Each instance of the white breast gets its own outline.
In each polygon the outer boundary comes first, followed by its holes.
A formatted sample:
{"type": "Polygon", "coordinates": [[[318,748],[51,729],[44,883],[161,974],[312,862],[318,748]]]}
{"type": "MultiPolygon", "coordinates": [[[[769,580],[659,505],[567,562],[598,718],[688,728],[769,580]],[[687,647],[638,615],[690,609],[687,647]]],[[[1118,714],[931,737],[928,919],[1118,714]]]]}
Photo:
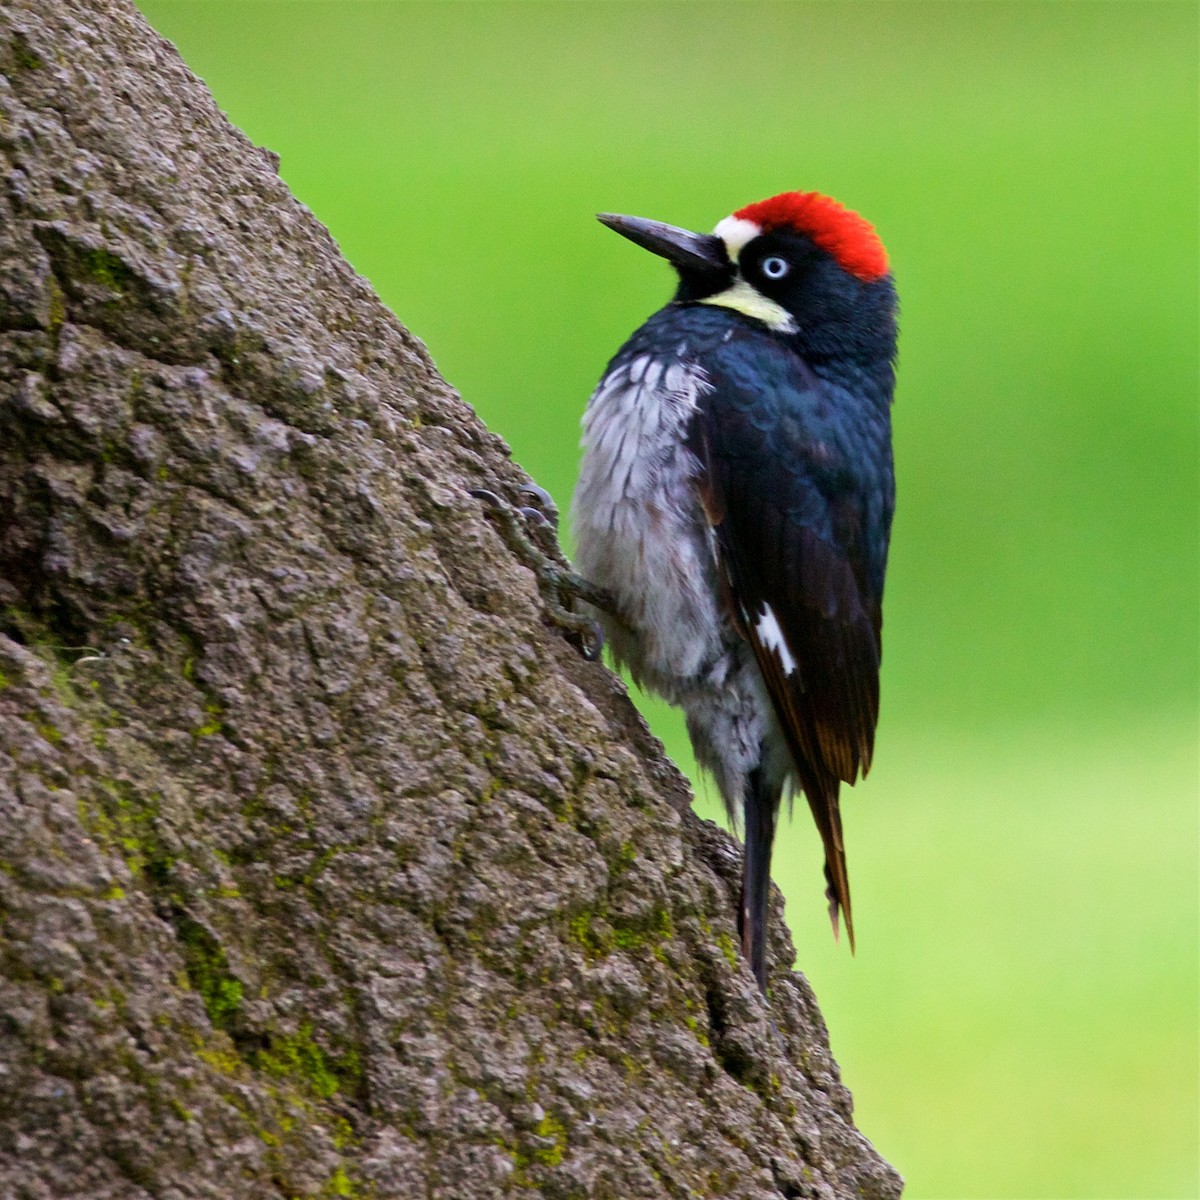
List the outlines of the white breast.
{"type": "Polygon", "coordinates": [[[685,444],[686,430],[707,381],[698,365],[678,361],[670,364],[643,355],[615,368],[600,382],[583,420],[583,460],[572,509],[579,572],[608,589],[617,600],[623,623],[604,621],[612,650],[640,681],[671,699],[720,655],[727,630],[718,610],[715,567],[709,533],[701,512],[695,486],[698,463],[685,444]]]}
{"type": "Polygon", "coordinates": [[[718,593],[715,545],[701,507],[696,486],[700,465],[686,446],[687,427],[708,384],[701,367],[682,361],[667,363],[642,355],[608,373],[593,396],[584,417],[583,460],[572,508],[577,567],[582,575],[609,590],[617,602],[619,617],[597,612],[615,659],[627,666],[637,682],[683,708],[698,763],[714,773],[732,820],[740,816],[750,771],[763,764],[772,778],[783,779],[790,767],[787,749],[752,650],[723,611],[718,593]]]}

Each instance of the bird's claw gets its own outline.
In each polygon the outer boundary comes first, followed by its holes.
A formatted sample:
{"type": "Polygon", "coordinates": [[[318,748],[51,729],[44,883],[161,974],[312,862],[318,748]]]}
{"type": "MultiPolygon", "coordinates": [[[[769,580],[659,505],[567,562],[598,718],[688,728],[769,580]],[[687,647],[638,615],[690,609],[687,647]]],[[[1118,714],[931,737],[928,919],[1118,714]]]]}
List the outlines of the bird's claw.
{"type": "Polygon", "coordinates": [[[608,593],[575,573],[558,543],[558,509],[549,493],[535,484],[528,483],[519,487],[520,496],[534,500],[534,505],[515,506],[490,489],[480,488],[470,489],[469,494],[485,503],[498,522],[502,535],[509,547],[534,573],[550,619],[563,630],[589,661],[600,660],[604,642],[600,624],[584,614],[575,611],[573,606],[578,599],[609,612],[614,604],[608,593]]]}
{"type": "MultiPolygon", "coordinates": [[[[530,481],[520,486],[519,493],[533,502],[532,508],[557,531],[559,524],[559,510],[551,494],[545,489],[530,481]]],[[[521,511],[529,511],[528,508],[521,511]]]]}

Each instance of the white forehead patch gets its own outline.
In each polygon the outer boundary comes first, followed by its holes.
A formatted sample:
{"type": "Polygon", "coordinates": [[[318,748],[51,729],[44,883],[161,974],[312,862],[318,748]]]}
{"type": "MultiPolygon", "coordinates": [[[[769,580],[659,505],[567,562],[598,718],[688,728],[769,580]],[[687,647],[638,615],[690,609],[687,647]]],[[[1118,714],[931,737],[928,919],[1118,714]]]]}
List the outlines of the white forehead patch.
{"type": "Polygon", "coordinates": [[[796,669],[796,663],[787,644],[780,626],[771,606],[764,602],[762,613],[755,626],[755,632],[761,644],[776,654],[786,675],[792,675],[796,669]]]}
{"type": "Polygon", "coordinates": [[[762,233],[762,227],[754,222],[731,215],[720,221],[714,229],[714,235],[722,239],[726,246],[730,261],[736,263],[741,250],[751,241],[762,233]]]}

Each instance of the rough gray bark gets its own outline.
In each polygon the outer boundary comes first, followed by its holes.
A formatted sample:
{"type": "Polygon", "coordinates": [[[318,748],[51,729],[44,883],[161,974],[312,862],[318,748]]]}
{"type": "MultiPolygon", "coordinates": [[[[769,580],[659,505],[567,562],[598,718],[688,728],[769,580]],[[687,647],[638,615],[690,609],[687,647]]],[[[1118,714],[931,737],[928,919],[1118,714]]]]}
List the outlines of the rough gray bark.
{"type": "Polygon", "coordinates": [[[686,788],[611,677],[543,624],[532,576],[511,558],[467,488],[487,484],[510,492],[523,476],[277,177],[273,159],[229,126],[201,85],[126,2],[0,2],[0,1168],[2,1197],[489,1197],[532,1191],[555,1197],[895,1197],[900,1181],[855,1129],[819,1014],[777,919],[772,1008],[765,1007],[735,948],[736,845],[690,813],[686,788]]]}

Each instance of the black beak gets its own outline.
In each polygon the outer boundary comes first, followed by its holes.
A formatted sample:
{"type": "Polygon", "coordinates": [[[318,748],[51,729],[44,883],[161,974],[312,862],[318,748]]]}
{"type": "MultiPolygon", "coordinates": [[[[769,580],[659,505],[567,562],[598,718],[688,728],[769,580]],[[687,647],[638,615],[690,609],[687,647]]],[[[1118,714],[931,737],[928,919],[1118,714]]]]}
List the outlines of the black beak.
{"type": "Polygon", "coordinates": [[[600,222],[642,247],[668,260],[681,271],[694,272],[726,271],[730,264],[725,244],[720,237],[695,233],[657,221],[628,216],[603,213],[597,215],[600,222]]]}

